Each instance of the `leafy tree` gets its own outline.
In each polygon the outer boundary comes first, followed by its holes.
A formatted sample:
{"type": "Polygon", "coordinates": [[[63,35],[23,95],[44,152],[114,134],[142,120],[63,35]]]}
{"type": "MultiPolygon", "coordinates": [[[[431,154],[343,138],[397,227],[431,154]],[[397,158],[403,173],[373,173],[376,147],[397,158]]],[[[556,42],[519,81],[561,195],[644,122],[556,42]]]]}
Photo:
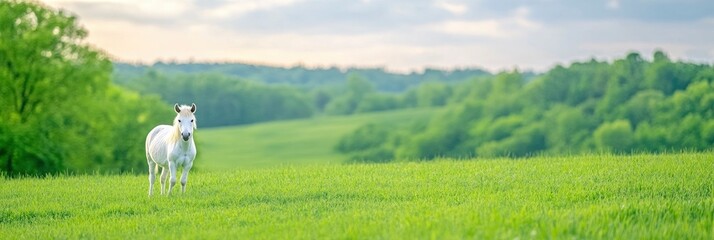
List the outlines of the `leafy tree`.
{"type": "Polygon", "coordinates": [[[3,147],[5,164],[4,169],[11,174],[18,168],[22,172],[44,172],[52,170],[62,165],[62,159],[66,152],[61,150],[62,133],[70,129],[54,128],[62,126],[46,120],[63,120],[62,115],[79,112],[79,106],[91,96],[102,91],[108,86],[111,69],[111,63],[103,54],[81,42],[88,33],[76,23],[76,18],[64,12],[50,9],[37,3],[9,1],[2,1],[0,5],[0,67],[0,86],[0,103],[8,108],[4,111],[0,111],[0,115],[11,136],[3,147]]]}
{"type": "Polygon", "coordinates": [[[556,153],[569,153],[578,152],[587,148],[584,143],[591,134],[595,127],[597,127],[597,123],[592,116],[588,116],[581,108],[576,108],[565,105],[556,105],[546,112],[544,119],[545,126],[548,126],[548,131],[545,131],[546,139],[546,143],[551,152],[556,153]]]}
{"type": "Polygon", "coordinates": [[[624,152],[630,150],[632,145],[634,142],[634,134],[630,122],[626,120],[615,120],[617,121],[603,123],[594,131],[593,136],[598,149],[603,151],[624,152]]]}
{"type": "Polygon", "coordinates": [[[714,145],[714,119],[710,119],[703,123],[702,125],[702,129],[701,134],[704,146],[710,146],[714,145]]]}
{"type": "Polygon", "coordinates": [[[111,86],[110,79],[113,65],[102,52],[82,42],[88,33],[76,22],[76,17],[62,11],[51,9],[39,3],[19,1],[0,1],[0,73],[0,104],[7,107],[0,113],[0,133],[0,159],[3,169],[8,175],[49,173],[66,170],[80,172],[96,170],[105,171],[127,171],[143,161],[142,138],[154,123],[149,121],[148,115],[160,115],[162,104],[153,99],[142,97],[111,86]]]}
{"type": "Polygon", "coordinates": [[[476,150],[477,155],[481,157],[502,157],[506,156],[511,157],[522,157],[532,155],[546,149],[545,134],[544,126],[536,124],[537,125],[530,125],[520,128],[507,138],[499,140],[487,142],[479,146],[476,150]]]}
{"type": "Polygon", "coordinates": [[[647,88],[659,90],[660,91],[667,95],[672,94],[676,89],[675,85],[677,81],[676,70],[676,65],[670,61],[669,57],[664,53],[660,51],[656,51],[654,55],[654,60],[651,66],[647,69],[646,74],[646,78],[645,83],[647,88]]]}
{"type": "MultiPolygon", "coordinates": [[[[464,157],[474,156],[491,157],[509,156],[516,157],[541,153],[556,154],[602,151],[625,153],[636,151],[658,152],[674,150],[704,150],[713,148],[714,132],[710,119],[714,119],[714,66],[671,61],[663,52],[655,52],[653,61],[646,61],[636,52],[610,63],[592,60],[567,66],[558,66],[539,76],[527,79],[517,72],[506,72],[490,77],[477,78],[454,87],[445,113],[432,118],[430,123],[423,128],[406,133],[389,132],[393,136],[410,136],[401,141],[395,142],[394,153],[397,159],[430,159],[441,156],[464,157]]],[[[417,101],[419,94],[412,91],[404,97],[410,101],[417,101]]]]}
{"type": "Polygon", "coordinates": [[[668,136],[668,142],[674,149],[695,150],[701,150],[706,147],[701,138],[702,126],[704,123],[704,119],[697,114],[692,113],[687,115],[677,123],[670,127],[670,133],[668,136]]]}
{"type": "Polygon", "coordinates": [[[635,147],[640,150],[648,152],[663,152],[668,150],[673,149],[668,142],[668,135],[670,134],[666,127],[657,126],[653,126],[649,123],[646,122],[639,124],[635,132],[635,147]]]}
{"type": "MultiPolygon", "coordinates": [[[[361,102],[367,97],[375,93],[373,85],[364,78],[356,74],[352,74],[347,79],[347,91],[343,95],[338,97],[328,104],[325,111],[329,114],[335,114],[339,115],[346,114],[351,114],[356,112],[361,102]]],[[[367,110],[367,107],[363,107],[363,110],[367,110]]]]}
{"type": "Polygon", "coordinates": [[[285,119],[305,118],[313,115],[314,109],[313,100],[308,93],[297,89],[285,86],[269,85],[226,76],[214,73],[176,74],[171,76],[155,71],[147,71],[143,77],[125,82],[125,86],[145,94],[157,93],[167,103],[182,103],[193,102],[201,106],[201,111],[197,112],[197,117],[201,119],[201,125],[207,127],[233,125],[285,119]]]}
{"type": "Polygon", "coordinates": [[[636,127],[641,122],[652,122],[660,110],[658,108],[665,98],[662,92],[654,90],[644,90],[637,93],[629,100],[618,109],[622,114],[626,118],[636,127]]]}
{"type": "Polygon", "coordinates": [[[435,82],[428,82],[419,85],[415,90],[416,100],[416,106],[422,107],[445,106],[452,92],[452,89],[447,85],[443,83],[435,82]]]}
{"type": "MultiPolygon", "coordinates": [[[[468,127],[465,123],[470,121],[472,116],[479,113],[470,112],[468,108],[455,108],[441,116],[438,116],[430,120],[426,129],[420,128],[414,129],[412,135],[401,143],[395,151],[396,158],[403,159],[431,159],[439,157],[466,155],[474,151],[468,147],[464,147],[462,143],[469,139],[468,127]]],[[[477,109],[477,106],[472,109],[477,109]]]]}
{"type": "Polygon", "coordinates": [[[380,146],[386,142],[388,135],[388,131],[375,124],[366,124],[356,129],[356,130],[340,140],[336,146],[336,150],[344,153],[352,151],[359,151],[380,146]]]}
{"type": "Polygon", "coordinates": [[[332,99],[333,98],[327,90],[321,89],[320,90],[316,90],[313,94],[313,101],[314,105],[318,111],[324,111],[327,105],[332,99]]]}
{"type": "Polygon", "coordinates": [[[388,131],[381,126],[374,124],[367,124],[357,129],[352,133],[341,139],[335,147],[337,151],[351,155],[348,162],[354,163],[361,162],[388,162],[394,159],[393,151],[389,148],[388,143],[390,136],[388,135],[388,131]]]}
{"type": "Polygon", "coordinates": [[[362,98],[355,110],[355,113],[381,111],[396,109],[401,107],[401,104],[399,100],[398,95],[390,94],[378,93],[374,93],[366,96],[362,98]]]}

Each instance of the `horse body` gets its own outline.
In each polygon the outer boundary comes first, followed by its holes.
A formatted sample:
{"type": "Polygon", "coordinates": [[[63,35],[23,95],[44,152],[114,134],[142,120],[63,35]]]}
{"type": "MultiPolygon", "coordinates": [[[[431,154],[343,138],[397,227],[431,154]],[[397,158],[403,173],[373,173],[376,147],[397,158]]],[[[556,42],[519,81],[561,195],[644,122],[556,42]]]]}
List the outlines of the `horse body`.
{"type": "Polygon", "coordinates": [[[196,108],[194,103],[191,107],[174,105],[177,113],[173,126],[165,125],[160,125],[152,129],[147,136],[146,141],[146,156],[149,169],[149,196],[152,196],[156,170],[160,167],[162,168],[160,179],[161,189],[161,194],[163,194],[167,180],[169,181],[167,195],[170,194],[176,182],[177,171],[178,167],[183,167],[181,179],[182,189],[184,193],[187,181],[188,173],[192,166],[196,155],[196,149],[193,137],[193,131],[196,127],[194,113],[196,108]]]}
{"type": "Polygon", "coordinates": [[[189,162],[192,162],[195,156],[196,152],[195,144],[192,137],[186,142],[173,142],[175,143],[165,141],[171,137],[167,136],[173,133],[174,127],[167,125],[159,125],[153,129],[147,137],[146,146],[150,151],[147,151],[147,157],[155,163],[156,163],[158,167],[168,167],[169,161],[173,160],[179,167],[189,162]]]}

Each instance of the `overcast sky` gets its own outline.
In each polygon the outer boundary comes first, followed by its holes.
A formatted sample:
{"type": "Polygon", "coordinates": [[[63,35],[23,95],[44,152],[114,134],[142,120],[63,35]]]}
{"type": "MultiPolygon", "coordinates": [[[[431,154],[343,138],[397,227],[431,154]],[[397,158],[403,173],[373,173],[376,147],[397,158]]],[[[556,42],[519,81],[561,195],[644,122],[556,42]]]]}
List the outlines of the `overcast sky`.
{"type": "Polygon", "coordinates": [[[419,70],[428,67],[444,68],[479,67],[494,71],[514,68],[543,71],[555,65],[590,59],[609,60],[622,57],[629,51],[638,51],[649,59],[655,49],[665,50],[671,58],[708,63],[714,62],[714,0],[685,0],[675,1],[653,0],[533,0],[529,1],[503,0],[499,1],[417,0],[243,0],[236,1],[216,0],[44,0],[48,5],[65,9],[79,16],[79,22],[89,30],[88,42],[106,51],[116,59],[122,61],[152,63],[158,60],[197,61],[225,61],[284,66],[302,65],[318,67],[335,66],[385,67],[395,71],[419,70]]]}

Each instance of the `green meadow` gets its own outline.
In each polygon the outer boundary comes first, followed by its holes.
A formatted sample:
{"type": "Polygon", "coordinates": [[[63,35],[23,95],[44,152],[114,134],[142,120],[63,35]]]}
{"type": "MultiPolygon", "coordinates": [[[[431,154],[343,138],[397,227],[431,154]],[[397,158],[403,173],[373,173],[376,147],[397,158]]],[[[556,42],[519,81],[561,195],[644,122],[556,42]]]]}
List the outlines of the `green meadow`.
{"type": "Polygon", "coordinates": [[[75,239],[79,238],[164,239],[178,238],[199,239],[383,239],[459,239],[463,238],[512,239],[714,239],[714,153],[684,153],[680,154],[619,156],[611,155],[594,155],[563,157],[539,157],[523,159],[461,160],[444,159],[428,162],[404,162],[381,164],[287,166],[226,171],[196,171],[190,175],[186,194],[147,197],[147,180],[145,175],[95,175],[32,177],[16,179],[0,178],[0,239],[75,239]]]}
{"type": "MultiPolygon", "coordinates": [[[[712,34],[700,34],[712,24],[712,7],[693,4],[629,3],[617,14],[598,14],[594,19],[574,19],[563,26],[543,17],[547,9],[523,4],[497,6],[445,3],[333,4],[332,8],[301,3],[262,4],[258,8],[222,1],[157,4],[130,4],[117,2],[0,0],[0,133],[0,240],[16,239],[714,239],[714,67],[705,50],[712,34]],[[177,185],[172,196],[160,195],[160,183],[149,197],[144,140],[154,126],[173,122],[199,124],[194,136],[198,154],[184,194],[177,185]],[[532,48],[494,49],[477,54],[481,60],[464,57],[494,41],[502,47],[534,34],[567,32],[586,26],[647,38],[646,44],[618,33],[615,39],[594,35],[562,41],[558,36],[536,37],[532,48]],[[652,55],[629,52],[617,58],[611,50],[592,53],[573,51],[537,58],[555,43],[576,46],[608,46],[615,40],[619,49],[653,50],[652,55]],[[501,36],[495,38],[442,30],[481,14],[501,36]],[[368,37],[385,31],[352,24],[370,22],[349,15],[369,16],[390,29],[406,29],[407,36],[391,31],[384,46],[368,37]],[[626,14],[661,10],[663,6],[687,16],[676,23],[626,14]],[[212,37],[191,39],[192,48],[185,48],[176,36],[198,33],[212,37]],[[134,48],[125,54],[118,50],[128,46],[164,45],[155,52],[134,48]],[[186,118],[178,104],[190,104],[197,118],[186,118]],[[390,57],[358,62],[384,48],[390,57]],[[172,39],[154,38],[142,45],[146,30],[172,39]],[[658,45],[686,49],[670,56],[658,45]],[[493,73],[470,64],[488,61],[493,73]],[[311,43],[325,37],[330,43],[326,49],[311,43]],[[94,42],[116,34],[120,48],[109,41],[94,42]],[[393,67],[414,69],[403,73],[390,72],[393,67]],[[222,46],[231,42],[229,51],[205,48],[222,46]],[[529,56],[510,64],[505,63],[514,56],[529,56]],[[306,16],[308,21],[284,22],[306,16]],[[348,50],[366,51],[353,57],[348,50]],[[300,54],[300,63],[287,63],[300,54]],[[272,66],[238,62],[263,62],[272,66]],[[409,39],[415,33],[424,39],[409,39]]],[[[184,145],[169,143],[166,154],[182,160],[193,155],[184,145]]],[[[582,13],[578,5],[558,6],[559,11],[582,13]]],[[[619,1],[608,1],[607,12],[619,7],[619,1]]]]}
{"type": "Polygon", "coordinates": [[[349,116],[325,116],[307,119],[273,122],[249,125],[201,129],[199,120],[199,128],[196,132],[196,139],[199,151],[196,162],[197,169],[220,170],[246,168],[261,168],[284,165],[307,165],[331,163],[340,164],[347,157],[336,152],[334,148],[339,139],[363,124],[374,123],[390,124],[396,127],[412,124],[418,121],[427,121],[430,116],[441,113],[443,109],[433,108],[422,108],[393,111],[389,111],[363,114],[349,116]]]}

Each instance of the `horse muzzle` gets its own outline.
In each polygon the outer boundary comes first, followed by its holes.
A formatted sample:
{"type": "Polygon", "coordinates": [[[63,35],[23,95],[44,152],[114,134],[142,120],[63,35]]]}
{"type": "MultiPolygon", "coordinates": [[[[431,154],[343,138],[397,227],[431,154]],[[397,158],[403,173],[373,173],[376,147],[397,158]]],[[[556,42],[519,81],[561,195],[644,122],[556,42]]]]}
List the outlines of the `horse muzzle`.
{"type": "Polygon", "coordinates": [[[184,141],[188,141],[190,137],[191,133],[182,133],[181,136],[182,134],[182,138],[184,141]]]}

